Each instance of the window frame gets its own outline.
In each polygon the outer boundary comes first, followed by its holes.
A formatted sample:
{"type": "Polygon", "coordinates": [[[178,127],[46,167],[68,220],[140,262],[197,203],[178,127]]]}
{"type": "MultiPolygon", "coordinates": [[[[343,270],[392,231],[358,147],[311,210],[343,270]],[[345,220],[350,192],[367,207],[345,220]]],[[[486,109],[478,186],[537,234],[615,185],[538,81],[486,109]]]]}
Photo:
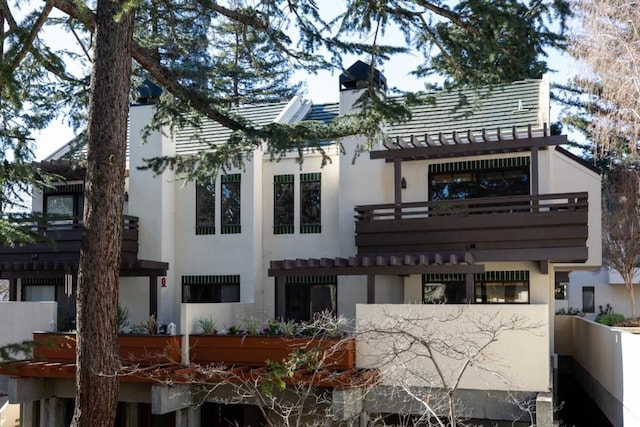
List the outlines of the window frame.
{"type": "Polygon", "coordinates": [[[317,172],[315,173],[308,173],[300,174],[300,211],[299,215],[300,229],[301,234],[322,233],[322,186],[321,173],[317,172]],[[307,214],[307,203],[315,204],[316,206],[312,208],[318,211],[312,215],[307,214]],[[313,185],[317,185],[317,189],[307,188],[313,185]],[[318,219],[315,221],[312,219],[318,219]]]}
{"type": "Polygon", "coordinates": [[[210,235],[215,234],[216,200],[216,182],[215,180],[207,184],[196,182],[195,193],[196,202],[195,205],[195,235],[210,235]],[[201,196],[204,196],[205,192],[208,192],[210,196],[206,208],[211,210],[208,221],[202,221],[200,217],[200,204],[204,202],[201,196]]]}
{"type": "Polygon", "coordinates": [[[516,157],[466,161],[430,164],[428,170],[429,201],[452,200],[461,200],[478,198],[497,197],[505,197],[519,195],[530,195],[531,191],[531,174],[530,159],[528,156],[516,157]],[[505,194],[481,194],[481,177],[483,174],[513,172],[517,171],[523,172],[526,177],[526,189],[521,192],[505,194]],[[437,177],[446,177],[448,174],[452,179],[441,181],[452,183],[455,175],[469,175],[470,179],[470,192],[461,197],[444,197],[441,195],[436,196],[434,187],[437,177]]]}
{"type": "Polygon", "coordinates": [[[241,174],[235,174],[221,175],[220,198],[220,222],[221,234],[237,234],[241,233],[241,197],[242,193],[241,188],[241,174]],[[229,223],[229,216],[227,213],[228,208],[232,210],[231,214],[236,220],[229,223]],[[234,193],[237,193],[234,198],[234,193]]]}
{"type": "Polygon", "coordinates": [[[273,234],[293,234],[295,221],[295,176],[292,174],[274,175],[273,194],[273,234]],[[291,199],[284,199],[284,188],[288,188],[287,192],[289,193],[291,199]],[[291,219],[287,221],[284,220],[287,215],[291,219]]]}
{"type": "Polygon", "coordinates": [[[240,294],[241,288],[240,275],[186,275],[181,277],[181,297],[182,303],[210,303],[214,304],[221,303],[228,303],[241,302],[240,294]],[[191,287],[210,287],[210,296],[212,297],[203,300],[202,295],[195,301],[195,292],[191,292],[191,287]],[[224,299],[223,287],[227,286],[235,288],[235,293],[238,298],[224,299]]]}
{"type": "Polygon", "coordinates": [[[585,313],[595,313],[595,286],[582,286],[582,311],[585,313]],[[591,294],[591,302],[589,307],[585,302],[589,291],[591,294]]]}

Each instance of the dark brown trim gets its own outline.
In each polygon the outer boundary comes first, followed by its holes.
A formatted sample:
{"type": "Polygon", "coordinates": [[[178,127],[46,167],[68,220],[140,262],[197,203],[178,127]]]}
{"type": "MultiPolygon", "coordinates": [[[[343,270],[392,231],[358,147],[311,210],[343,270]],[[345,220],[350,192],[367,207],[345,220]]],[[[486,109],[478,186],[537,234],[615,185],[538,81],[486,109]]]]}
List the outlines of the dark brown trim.
{"type": "Polygon", "coordinates": [[[285,280],[283,276],[275,276],[275,315],[277,319],[284,320],[285,318],[286,297],[285,288],[285,280]]]}
{"type": "Polygon", "coordinates": [[[9,281],[9,301],[17,301],[17,278],[10,278],[9,281]]]}
{"type": "Polygon", "coordinates": [[[158,276],[154,275],[149,275],[149,316],[154,316],[157,320],[158,318],[158,276]]]}
{"type": "Polygon", "coordinates": [[[484,265],[476,265],[474,257],[468,252],[463,255],[451,254],[447,257],[437,254],[383,254],[345,258],[318,258],[272,261],[267,274],[272,277],[307,275],[332,275],[341,276],[364,275],[398,275],[421,274],[468,273],[479,273],[484,272],[484,265]]]}
{"type": "Polygon", "coordinates": [[[375,304],[375,275],[370,274],[368,275],[367,276],[367,304],[375,304]]]}
{"type": "Polygon", "coordinates": [[[523,152],[531,151],[532,148],[537,147],[543,148],[550,146],[555,146],[567,143],[567,137],[564,135],[546,136],[526,138],[489,140],[482,142],[471,142],[468,140],[457,138],[450,140],[445,139],[440,145],[426,145],[415,147],[408,146],[396,147],[387,146],[389,149],[370,152],[370,159],[385,159],[388,161],[398,158],[403,161],[436,159],[444,158],[470,156],[500,153],[523,152]]]}

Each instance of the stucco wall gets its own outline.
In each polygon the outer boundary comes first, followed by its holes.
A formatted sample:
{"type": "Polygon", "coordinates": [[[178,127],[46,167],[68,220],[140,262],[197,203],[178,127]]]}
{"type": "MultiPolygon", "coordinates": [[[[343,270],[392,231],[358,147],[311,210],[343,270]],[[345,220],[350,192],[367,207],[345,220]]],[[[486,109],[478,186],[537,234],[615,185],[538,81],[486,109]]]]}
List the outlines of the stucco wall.
{"type": "MultiPolygon", "coordinates": [[[[631,317],[631,308],[629,296],[619,274],[612,270],[605,268],[592,271],[573,271],[569,276],[568,296],[567,303],[569,307],[583,310],[582,299],[582,288],[586,286],[590,286],[594,287],[595,297],[595,313],[591,314],[586,314],[585,317],[593,320],[599,311],[599,305],[604,307],[608,304],[610,304],[614,312],[622,314],[627,317],[631,317]]],[[[636,307],[640,310],[640,286],[636,285],[635,292],[636,307]]]]}
{"type": "Polygon", "coordinates": [[[435,356],[448,384],[452,384],[463,363],[460,359],[445,355],[448,347],[458,354],[472,354],[481,346],[489,342],[487,331],[497,328],[506,328],[484,350],[480,351],[480,355],[462,376],[459,388],[481,390],[547,391],[550,385],[548,310],[547,304],[533,305],[395,305],[387,304],[366,305],[358,304],[356,308],[357,330],[356,338],[357,352],[356,363],[359,368],[379,367],[382,371],[384,384],[425,386],[442,387],[433,364],[428,360],[425,347],[407,339],[410,335],[424,339],[432,344],[434,349],[442,349],[441,353],[435,356]],[[410,349],[406,346],[410,343],[415,345],[410,349]]]}
{"type": "Polygon", "coordinates": [[[574,361],[593,378],[587,391],[615,426],[640,426],[640,367],[637,361],[640,354],[640,334],[635,334],[623,329],[611,328],[577,316],[556,316],[556,353],[573,357],[574,361]],[[611,397],[617,401],[618,405],[611,405],[611,397]]]}
{"type": "Polygon", "coordinates": [[[0,346],[13,343],[18,343],[27,340],[32,340],[33,336],[32,331],[49,331],[51,327],[51,322],[56,322],[57,302],[30,302],[20,301],[16,302],[2,301],[0,304],[0,323],[1,327],[0,338],[0,346]]]}

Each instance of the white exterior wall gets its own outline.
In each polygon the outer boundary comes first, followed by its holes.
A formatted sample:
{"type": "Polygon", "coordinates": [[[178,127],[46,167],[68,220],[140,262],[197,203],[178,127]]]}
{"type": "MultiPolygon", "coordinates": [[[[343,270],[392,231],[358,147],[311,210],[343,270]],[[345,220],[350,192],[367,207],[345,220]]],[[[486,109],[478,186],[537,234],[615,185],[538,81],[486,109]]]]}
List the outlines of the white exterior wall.
{"type": "MultiPolygon", "coordinates": [[[[475,328],[482,324],[495,327],[499,324],[528,326],[521,330],[506,325],[506,330],[477,357],[461,378],[459,388],[475,390],[502,390],[547,391],[550,386],[548,307],[544,305],[449,305],[445,304],[425,305],[384,304],[368,305],[357,304],[356,362],[358,368],[380,368],[383,375],[382,384],[396,386],[416,386],[442,388],[442,383],[436,373],[434,365],[427,357],[423,346],[416,344],[409,351],[405,351],[407,343],[403,331],[412,333],[430,342],[436,352],[435,358],[449,386],[453,386],[457,374],[464,364],[464,360],[447,357],[438,351],[439,342],[444,342],[468,355],[473,354],[476,345],[486,344],[486,337],[475,328]],[[391,336],[376,331],[393,331],[391,336]],[[410,323],[402,323],[404,319],[411,319],[410,323]]],[[[487,327],[479,326],[480,330],[488,331],[487,327]]]]}
{"type": "Polygon", "coordinates": [[[599,174],[589,169],[555,150],[550,149],[540,152],[540,194],[561,193],[584,191],[588,192],[589,213],[588,222],[589,235],[587,240],[588,254],[588,260],[583,264],[558,264],[557,268],[561,270],[592,269],[602,264],[602,250],[601,237],[602,233],[601,222],[601,199],[600,192],[601,182],[599,174]]]}
{"type": "MultiPolygon", "coordinates": [[[[174,225],[177,206],[175,200],[175,185],[172,171],[168,171],[157,177],[150,171],[140,171],[136,168],[145,164],[143,159],[159,156],[169,156],[175,154],[175,148],[171,138],[156,131],[149,136],[146,143],[142,142],[142,130],[152,117],[154,105],[137,105],[130,108],[129,142],[130,146],[129,167],[129,191],[128,214],[139,217],[139,236],[138,259],[168,262],[170,267],[166,288],[158,288],[158,323],[178,322],[179,316],[180,288],[171,269],[175,265],[174,246],[174,225]]],[[[149,283],[148,278],[122,278],[120,285],[120,303],[128,307],[132,323],[138,323],[148,317],[149,283]],[[137,316],[143,319],[136,320],[137,316]]]]}
{"type": "MultiPolygon", "coordinates": [[[[596,317],[599,311],[599,306],[605,307],[609,303],[615,312],[622,314],[626,317],[631,317],[631,305],[629,295],[620,275],[617,271],[604,268],[592,271],[575,271],[570,273],[569,278],[570,282],[567,291],[567,305],[572,308],[582,310],[582,287],[593,286],[595,295],[595,313],[586,313],[585,317],[592,320],[596,317]]],[[[640,287],[636,284],[635,291],[636,307],[640,310],[640,287]]]]}
{"type": "Polygon", "coordinates": [[[640,350],[640,335],[633,330],[611,328],[576,316],[557,316],[555,334],[559,337],[555,350],[558,354],[572,357],[592,378],[577,378],[612,423],[617,426],[640,426],[640,381],[640,366],[637,361],[640,350]]]}

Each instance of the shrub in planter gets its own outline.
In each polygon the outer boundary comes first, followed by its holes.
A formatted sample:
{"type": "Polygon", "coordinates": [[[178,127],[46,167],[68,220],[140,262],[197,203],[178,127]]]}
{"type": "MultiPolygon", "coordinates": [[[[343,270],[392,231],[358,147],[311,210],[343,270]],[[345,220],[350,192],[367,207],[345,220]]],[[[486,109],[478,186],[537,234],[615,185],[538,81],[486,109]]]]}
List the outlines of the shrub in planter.
{"type": "Polygon", "coordinates": [[[609,326],[613,326],[617,324],[621,323],[625,321],[625,316],[621,314],[617,313],[608,313],[604,314],[601,314],[596,317],[595,322],[609,326]]]}

